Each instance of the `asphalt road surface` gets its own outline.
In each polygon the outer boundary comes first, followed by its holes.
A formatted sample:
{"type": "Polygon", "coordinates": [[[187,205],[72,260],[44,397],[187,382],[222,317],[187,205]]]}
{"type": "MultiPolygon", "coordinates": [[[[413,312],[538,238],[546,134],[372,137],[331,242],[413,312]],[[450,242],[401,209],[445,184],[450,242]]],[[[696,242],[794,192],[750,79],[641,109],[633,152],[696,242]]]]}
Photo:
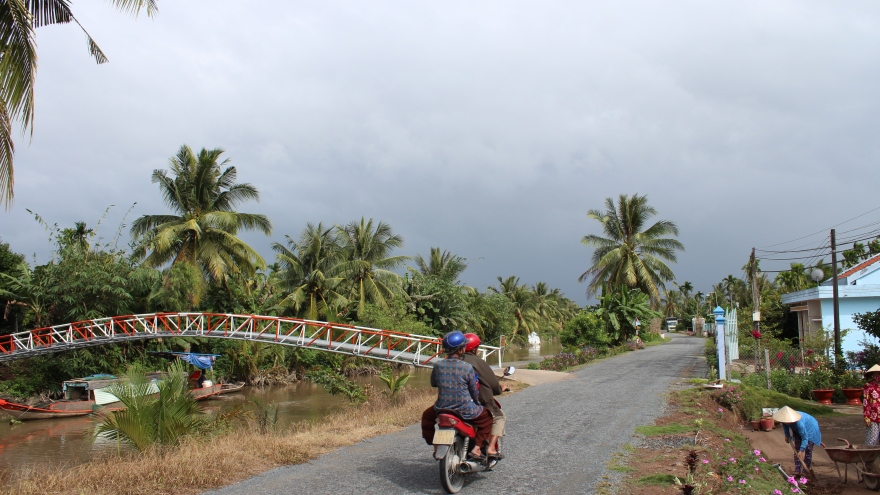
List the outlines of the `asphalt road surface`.
{"type": "MultiPolygon", "coordinates": [[[[604,472],[611,455],[631,440],[635,426],[651,424],[663,409],[665,391],[681,378],[704,376],[703,339],[673,335],[672,342],[597,362],[574,373],[571,379],[530,387],[501,401],[508,418],[504,449],[506,457],[493,472],[468,475],[461,494],[545,494],[560,495],[593,493],[604,472]]],[[[309,463],[278,468],[236,484],[207,493],[212,495],[327,494],[445,494],[439,480],[438,463],[432,458],[430,449],[421,438],[419,427],[415,425],[396,433],[371,439],[323,456],[309,463]]]]}

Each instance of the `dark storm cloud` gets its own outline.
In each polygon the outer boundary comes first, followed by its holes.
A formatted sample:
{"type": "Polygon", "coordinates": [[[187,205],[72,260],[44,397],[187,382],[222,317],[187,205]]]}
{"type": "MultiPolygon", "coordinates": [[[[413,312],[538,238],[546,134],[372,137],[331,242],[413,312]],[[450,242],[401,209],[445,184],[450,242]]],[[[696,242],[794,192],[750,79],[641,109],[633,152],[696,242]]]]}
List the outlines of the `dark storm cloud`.
{"type": "Polygon", "coordinates": [[[66,26],[40,29],[36,129],[32,145],[18,141],[15,208],[5,216],[0,235],[17,250],[46,256],[45,234],[23,210],[28,207],[65,226],[79,219],[94,224],[108,205],[118,204],[101,229],[109,238],[129,204],[138,201],[132,216],[165,211],[149,173],[162,167],[181,144],[226,148],[242,180],[257,185],[264,199],[241,209],[268,214],[276,226],[273,238],[247,237],[268,258],[270,242],[298,234],[306,222],[344,223],[364,216],[384,220],[407,240],[403,254],[427,253],[431,245],[448,249],[472,261],[464,280],[482,289],[500,276],[519,275],[524,282],[546,281],[582,303],[584,287],[575,280],[588,267],[590,251],[578,241],[599,228],[584,215],[620,193],[646,193],[662,218],[677,221],[686,250],[673,270],[702,290],[729,273],[737,274],[751,248],[808,234],[873,208],[877,154],[879,8],[872,2],[825,3],[821,2],[479,2],[271,2],[257,10],[248,4],[162,2],[156,20],[131,20],[102,4],[77,6],[79,16],[112,59],[110,65],[93,66],[77,31],[66,26]]]}

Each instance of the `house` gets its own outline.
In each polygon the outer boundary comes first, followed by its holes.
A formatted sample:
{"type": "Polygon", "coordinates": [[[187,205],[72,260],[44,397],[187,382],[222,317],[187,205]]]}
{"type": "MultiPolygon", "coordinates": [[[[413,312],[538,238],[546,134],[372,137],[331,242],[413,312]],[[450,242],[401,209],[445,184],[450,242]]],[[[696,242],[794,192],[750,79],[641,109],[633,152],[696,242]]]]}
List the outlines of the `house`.
{"type": "MultiPolygon", "coordinates": [[[[849,329],[849,333],[840,340],[843,352],[860,350],[860,342],[866,338],[865,332],[861,331],[853,321],[852,314],[880,310],[880,255],[876,255],[853,267],[838,274],[839,316],[841,330],[849,329]]],[[[781,303],[791,305],[791,311],[797,314],[799,338],[803,338],[805,333],[823,328],[830,330],[834,328],[833,297],[833,282],[829,279],[816,287],[782,295],[781,303]]]]}

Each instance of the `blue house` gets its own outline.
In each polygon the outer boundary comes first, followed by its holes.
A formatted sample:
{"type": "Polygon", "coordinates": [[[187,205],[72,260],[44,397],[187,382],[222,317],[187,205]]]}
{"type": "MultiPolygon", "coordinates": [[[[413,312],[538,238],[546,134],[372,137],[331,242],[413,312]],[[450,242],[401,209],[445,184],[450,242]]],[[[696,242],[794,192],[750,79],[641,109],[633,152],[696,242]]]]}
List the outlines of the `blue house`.
{"type": "MultiPolygon", "coordinates": [[[[848,334],[842,338],[841,347],[844,352],[860,350],[859,342],[866,338],[865,332],[859,330],[852,319],[852,314],[880,310],[880,255],[876,255],[838,275],[839,309],[840,329],[849,329],[848,334]]],[[[799,336],[802,340],[805,333],[822,329],[833,329],[834,318],[833,313],[833,282],[829,279],[816,287],[783,295],[781,299],[783,304],[791,305],[791,311],[797,314],[799,336]]]]}

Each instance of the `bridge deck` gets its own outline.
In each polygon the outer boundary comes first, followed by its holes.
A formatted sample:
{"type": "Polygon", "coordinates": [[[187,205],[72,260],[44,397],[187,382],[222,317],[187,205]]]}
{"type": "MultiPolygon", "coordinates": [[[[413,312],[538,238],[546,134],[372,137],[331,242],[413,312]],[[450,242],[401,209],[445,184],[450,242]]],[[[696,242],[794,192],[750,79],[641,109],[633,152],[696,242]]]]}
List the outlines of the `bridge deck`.
{"type": "MultiPolygon", "coordinates": [[[[152,313],[148,314],[119,316],[71,323],[0,336],[0,362],[80,348],[137,340],[184,336],[244,340],[320,350],[389,361],[431,367],[442,352],[440,340],[434,337],[335,323],[271,316],[205,313],[152,313]]],[[[480,355],[491,363],[501,365],[501,347],[480,346],[480,355]]]]}

